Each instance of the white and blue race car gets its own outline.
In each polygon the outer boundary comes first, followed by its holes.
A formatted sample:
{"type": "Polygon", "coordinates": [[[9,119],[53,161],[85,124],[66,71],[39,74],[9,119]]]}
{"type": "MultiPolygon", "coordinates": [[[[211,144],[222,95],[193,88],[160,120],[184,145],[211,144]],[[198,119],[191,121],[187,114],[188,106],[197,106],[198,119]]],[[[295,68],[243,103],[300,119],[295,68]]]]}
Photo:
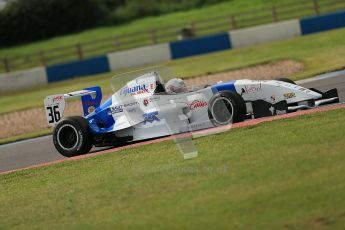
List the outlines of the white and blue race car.
{"type": "Polygon", "coordinates": [[[153,70],[139,75],[118,90],[101,105],[102,95],[100,87],[94,87],[70,93],[47,96],[44,101],[48,124],[54,128],[53,135],[53,141],[56,148],[62,155],[69,157],[87,153],[94,146],[112,146],[121,145],[132,142],[220,126],[243,121],[247,119],[278,115],[299,110],[312,108],[323,104],[339,102],[337,90],[333,89],[324,93],[314,89],[308,89],[297,85],[288,79],[256,81],[252,80],[239,80],[192,88],[180,93],[168,93],[165,89],[160,71],[153,70]],[[84,114],[84,117],[78,116],[63,117],[65,106],[65,99],[81,97],[84,114]]]}

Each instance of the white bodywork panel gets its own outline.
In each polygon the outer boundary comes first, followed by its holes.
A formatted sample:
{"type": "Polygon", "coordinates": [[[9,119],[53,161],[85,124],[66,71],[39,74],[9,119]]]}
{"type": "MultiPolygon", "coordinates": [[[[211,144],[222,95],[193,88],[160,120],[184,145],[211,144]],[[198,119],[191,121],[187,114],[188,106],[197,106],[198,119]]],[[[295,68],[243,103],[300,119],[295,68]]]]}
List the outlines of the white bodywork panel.
{"type": "Polygon", "coordinates": [[[294,103],[299,101],[303,101],[313,99],[318,99],[322,97],[322,95],[301,86],[279,81],[271,80],[264,81],[244,80],[238,80],[234,83],[237,93],[241,95],[245,101],[249,101],[262,100],[266,101],[270,103],[275,103],[284,100],[286,100],[288,104],[294,103]]]}
{"type": "Polygon", "coordinates": [[[127,83],[126,86],[115,92],[112,97],[112,103],[111,108],[122,108],[120,112],[113,114],[115,124],[112,131],[115,131],[117,136],[133,136],[133,140],[138,140],[151,138],[159,136],[170,135],[197,129],[213,127],[208,117],[208,102],[213,95],[212,91],[210,87],[195,92],[188,92],[176,94],[158,93],[153,93],[157,86],[157,82],[161,82],[161,78],[157,72],[149,72],[127,83]]]}
{"type": "Polygon", "coordinates": [[[132,135],[135,140],[145,139],[154,137],[174,134],[184,132],[189,130],[212,127],[208,117],[208,102],[213,95],[212,91],[210,87],[196,92],[188,92],[177,94],[169,94],[163,93],[153,94],[156,87],[156,81],[160,81],[159,74],[152,72],[144,75],[130,82],[124,87],[113,94],[111,108],[113,109],[121,107],[121,112],[113,113],[112,115],[115,121],[115,125],[111,131],[115,131],[118,136],[132,135]],[[145,118],[146,113],[154,117],[149,123],[145,118]]]}
{"type": "MultiPolygon", "coordinates": [[[[119,135],[124,136],[129,135],[133,136],[134,140],[138,140],[179,133],[187,131],[193,131],[213,127],[208,115],[208,103],[212,97],[217,92],[212,92],[211,88],[209,87],[195,92],[190,92],[173,95],[167,94],[149,95],[148,103],[145,107],[142,98],[138,99],[139,104],[135,104],[126,107],[124,111],[139,110],[144,114],[157,111],[157,119],[153,119],[152,123],[138,122],[138,124],[122,132],[115,132],[119,135]]],[[[263,100],[273,104],[280,101],[285,100],[289,103],[314,99],[320,99],[322,95],[300,86],[278,81],[264,81],[242,80],[237,80],[234,85],[236,90],[243,98],[247,103],[248,112],[252,112],[250,101],[263,100]]]]}
{"type": "Polygon", "coordinates": [[[139,123],[144,121],[143,114],[147,112],[152,107],[152,103],[147,103],[146,107],[144,100],[149,100],[153,96],[156,85],[156,77],[154,73],[149,73],[129,82],[122,88],[112,95],[112,104],[111,106],[112,110],[117,108],[121,108],[121,112],[111,113],[115,121],[115,125],[113,131],[124,129],[135,125],[139,123]],[[130,111],[125,107],[132,107],[134,110],[130,111]]]}

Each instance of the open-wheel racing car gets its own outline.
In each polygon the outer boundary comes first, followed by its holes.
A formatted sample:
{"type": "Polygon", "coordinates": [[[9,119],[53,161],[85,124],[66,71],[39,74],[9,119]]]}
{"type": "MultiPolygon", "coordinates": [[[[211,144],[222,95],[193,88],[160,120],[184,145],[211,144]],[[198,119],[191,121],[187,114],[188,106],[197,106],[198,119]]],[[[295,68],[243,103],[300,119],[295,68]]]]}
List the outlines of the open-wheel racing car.
{"type": "Polygon", "coordinates": [[[116,90],[113,95],[101,104],[102,94],[100,87],[93,87],[70,93],[47,96],[44,101],[48,124],[54,128],[53,135],[53,141],[56,148],[62,155],[69,157],[87,153],[94,146],[115,146],[137,141],[215,127],[243,121],[247,119],[278,115],[303,109],[307,109],[330,103],[339,102],[337,90],[333,89],[326,92],[321,92],[315,89],[308,89],[297,85],[289,79],[267,80],[260,81],[250,80],[239,80],[198,87],[186,88],[183,92],[175,93],[167,92],[162,79],[162,73],[158,70],[151,70],[146,72],[142,72],[127,82],[123,87],[116,90]],[[81,97],[84,117],[78,116],[63,117],[65,106],[65,99],[81,97]]]}

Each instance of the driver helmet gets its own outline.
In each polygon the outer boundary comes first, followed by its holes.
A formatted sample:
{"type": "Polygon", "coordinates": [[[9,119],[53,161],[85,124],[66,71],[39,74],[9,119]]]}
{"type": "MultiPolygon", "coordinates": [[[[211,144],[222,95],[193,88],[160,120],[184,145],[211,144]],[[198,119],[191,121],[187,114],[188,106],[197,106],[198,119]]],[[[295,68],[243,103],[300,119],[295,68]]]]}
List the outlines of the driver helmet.
{"type": "Polygon", "coordinates": [[[180,93],[188,91],[185,83],[181,78],[172,78],[174,79],[170,79],[165,85],[166,92],[171,93],[180,93]]]}

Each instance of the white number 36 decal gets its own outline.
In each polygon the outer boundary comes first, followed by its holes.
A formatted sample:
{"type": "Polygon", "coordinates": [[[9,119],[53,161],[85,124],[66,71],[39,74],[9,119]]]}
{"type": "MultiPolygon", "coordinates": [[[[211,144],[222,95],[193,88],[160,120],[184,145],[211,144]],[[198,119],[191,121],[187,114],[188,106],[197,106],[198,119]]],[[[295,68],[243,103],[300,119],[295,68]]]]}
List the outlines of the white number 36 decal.
{"type": "Polygon", "coordinates": [[[63,95],[55,95],[53,96],[49,96],[45,98],[44,102],[46,113],[46,118],[49,126],[55,126],[61,119],[62,118],[65,106],[65,101],[63,95]]]}

